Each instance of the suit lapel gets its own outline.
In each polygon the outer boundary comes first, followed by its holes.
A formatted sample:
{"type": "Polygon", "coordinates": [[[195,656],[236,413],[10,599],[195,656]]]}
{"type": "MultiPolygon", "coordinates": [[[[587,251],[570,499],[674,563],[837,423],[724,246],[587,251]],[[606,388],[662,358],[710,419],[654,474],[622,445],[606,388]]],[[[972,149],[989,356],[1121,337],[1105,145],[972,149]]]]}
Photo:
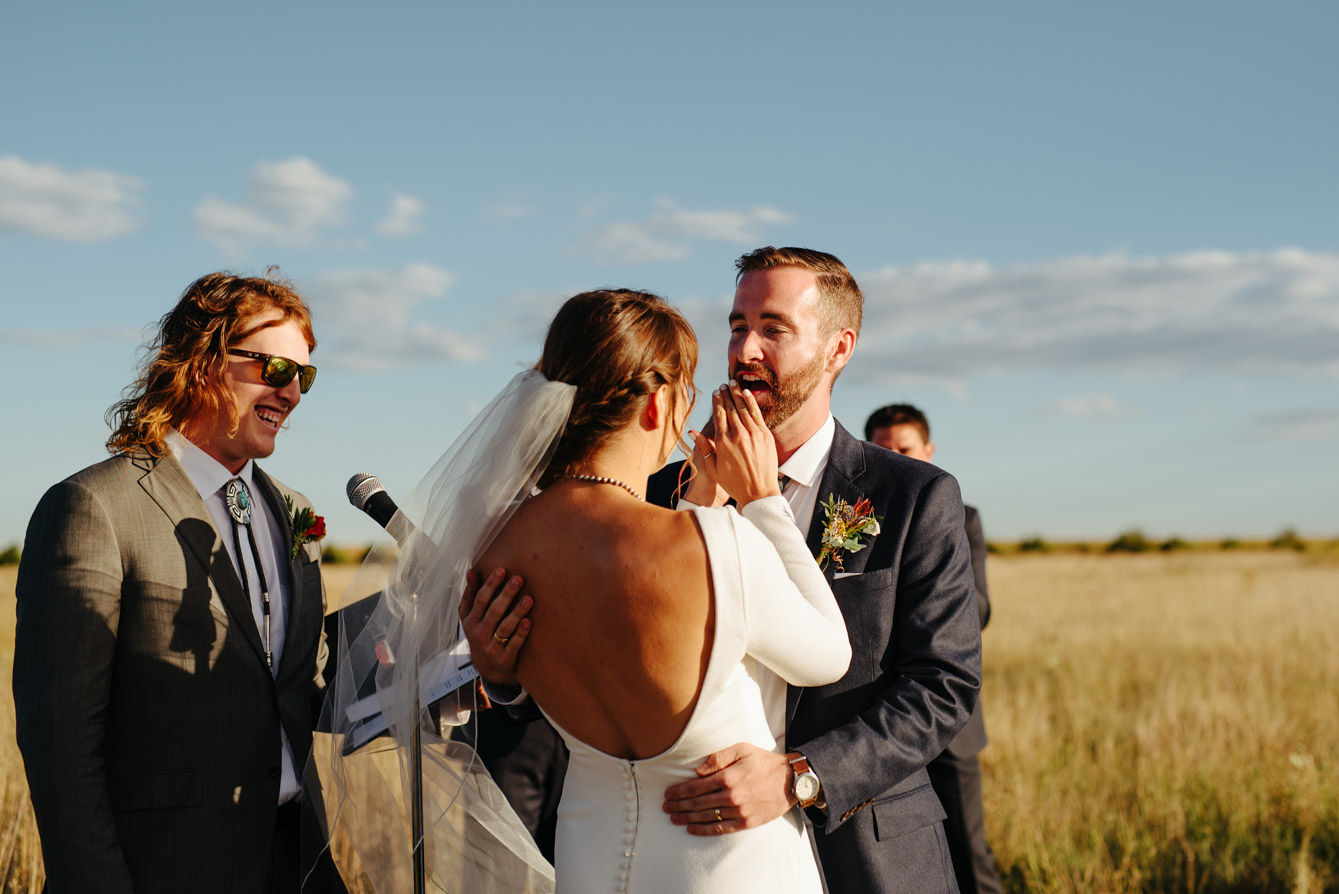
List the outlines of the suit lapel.
{"type": "Polygon", "coordinates": [[[303,591],[301,574],[296,573],[296,559],[292,558],[291,546],[293,539],[291,516],[282,494],[275,483],[258,467],[254,467],[254,479],[258,490],[267,502],[270,511],[278,521],[281,534],[280,542],[274,545],[276,561],[288,578],[288,598],[281,607],[285,614],[285,639],[283,652],[280,657],[279,668],[281,672],[287,669],[287,664],[303,651],[295,641],[296,632],[293,619],[302,617],[306,602],[312,595],[303,591]]]}
{"type": "Polygon", "coordinates": [[[140,479],[141,486],[173,523],[179,538],[187,545],[206,572],[221,602],[233,621],[233,626],[251,646],[259,660],[264,661],[264,649],[251,607],[232,562],[214,525],[213,519],[191,480],[177,460],[170,455],[154,458],[141,454],[133,458],[135,465],[146,472],[140,479]]]}
{"type": "MultiPolygon", "coordinates": [[[[821,549],[825,521],[823,504],[831,497],[842,499],[853,505],[864,495],[859,493],[858,483],[865,470],[864,452],[860,442],[850,435],[838,421],[835,425],[833,441],[827,464],[820,479],[817,500],[805,542],[816,559],[821,549]]],[[[804,689],[788,685],[786,723],[789,728],[804,689]]],[[[835,569],[830,562],[823,572],[829,584],[833,582],[835,569]]]]}
{"type": "MultiPolygon", "coordinates": [[[[806,544],[816,559],[821,549],[823,532],[825,527],[824,504],[832,497],[845,500],[853,506],[863,495],[859,489],[858,483],[865,470],[864,452],[860,442],[854,438],[837,422],[831,453],[819,484],[818,497],[807,535],[806,544]]],[[[831,584],[835,571],[834,566],[830,562],[824,572],[831,584]]]]}

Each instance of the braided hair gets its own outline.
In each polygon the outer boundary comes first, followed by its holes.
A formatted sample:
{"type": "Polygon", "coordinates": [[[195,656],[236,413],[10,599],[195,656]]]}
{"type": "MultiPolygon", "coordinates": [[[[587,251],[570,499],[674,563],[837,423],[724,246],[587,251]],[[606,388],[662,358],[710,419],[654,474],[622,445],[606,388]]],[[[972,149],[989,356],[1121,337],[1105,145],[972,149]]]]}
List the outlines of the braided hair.
{"type": "MultiPolygon", "coordinates": [[[[671,385],[671,415],[683,391],[691,403],[696,393],[692,383],[698,348],[695,334],[680,312],[652,292],[619,289],[584,292],[566,301],[550,325],[541,357],[535,368],[551,380],[573,384],[577,389],[572,409],[549,466],[538,484],[543,488],[579,466],[613,434],[628,424],[661,385],[671,385]]],[[[690,453],[679,436],[680,446],[690,453]]]]}

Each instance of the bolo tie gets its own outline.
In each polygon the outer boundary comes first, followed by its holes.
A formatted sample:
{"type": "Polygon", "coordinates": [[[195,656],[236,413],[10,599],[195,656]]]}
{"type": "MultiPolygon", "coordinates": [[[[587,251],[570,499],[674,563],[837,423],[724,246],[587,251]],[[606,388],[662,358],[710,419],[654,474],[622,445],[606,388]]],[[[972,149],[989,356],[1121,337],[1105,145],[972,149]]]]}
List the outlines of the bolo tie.
{"type": "Polygon", "coordinates": [[[250,549],[261,588],[264,648],[267,667],[272,668],[271,635],[271,599],[264,571],[251,525],[252,511],[252,500],[246,484],[238,477],[228,481],[225,491],[225,503],[230,514],[235,523],[233,527],[233,539],[244,591],[249,605],[251,601],[249,581],[241,551],[241,529],[245,528],[250,549]]]}

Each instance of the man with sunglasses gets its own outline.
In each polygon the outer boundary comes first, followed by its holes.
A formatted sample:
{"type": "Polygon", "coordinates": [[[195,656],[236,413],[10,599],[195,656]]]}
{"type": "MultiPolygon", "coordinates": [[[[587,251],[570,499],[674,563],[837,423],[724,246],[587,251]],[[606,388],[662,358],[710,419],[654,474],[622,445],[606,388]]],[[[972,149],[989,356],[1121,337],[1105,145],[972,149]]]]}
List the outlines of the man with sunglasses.
{"type": "Polygon", "coordinates": [[[306,498],[263,473],[255,461],[272,455],[277,435],[316,377],[308,358],[315,342],[307,305],[282,281],[215,273],[196,281],[162,320],[138,380],[109,412],[111,457],[49,489],[30,521],[17,584],[14,689],[18,733],[43,848],[49,892],[291,892],[343,890],[320,835],[319,796],[304,797],[303,778],[322,686],[324,598],[317,545],[293,530],[294,510],[311,509],[306,498]]]}

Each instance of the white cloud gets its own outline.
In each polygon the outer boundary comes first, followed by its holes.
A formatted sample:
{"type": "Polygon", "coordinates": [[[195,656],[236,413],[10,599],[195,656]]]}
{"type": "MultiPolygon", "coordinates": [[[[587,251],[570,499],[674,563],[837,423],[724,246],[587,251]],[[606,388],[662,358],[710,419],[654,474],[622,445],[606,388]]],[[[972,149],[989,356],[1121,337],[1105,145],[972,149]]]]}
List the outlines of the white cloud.
{"type": "Polygon", "coordinates": [[[1124,407],[1109,394],[1099,393],[1100,394],[1080,395],[1057,399],[1048,405],[1049,410],[1060,415],[1078,419],[1101,418],[1105,419],[1116,417],[1124,411],[1124,407]]]}
{"type": "Polygon", "coordinates": [[[282,247],[307,247],[318,243],[325,230],[341,226],[347,222],[346,207],[354,192],[347,182],[328,173],[306,157],[296,157],[285,161],[260,163],[247,177],[247,201],[239,203],[213,197],[206,198],[196,208],[194,214],[197,230],[202,237],[230,253],[239,253],[248,245],[264,244],[282,247]]]}
{"type": "Polygon", "coordinates": [[[128,326],[116,327],[87,328],[64,330],[12,329],[0,333],[0,339],[26,346],[60,350],[73,350],[93,342],[106,341],[139,343],[145,339],[145,332],[128,326]]]}
{"type": "Polygon", "coordinates": [[[680,208],[669,199],[657,200],[658,210],[644,221],[616,221],[593,234],[578,250],[602,263],[627,264],[687,258],[691,253],[691,243],[701,241],[753,246],[766,242],[760,231],[766,226],[793,222],[793,216],[777,208],[765,206],[734,210],[692,210],[680,208]]]}
{"type": "Polygon", "coordinates": [[[424,306],[445,298],[455,278],[448,271],[420,262],[397,270],[371,269],[336,271],[319,277],[309,291],[322,361],[334,366],[382,371],[421,361],[474,361],[486,355],[478,340],[434,324],[421,317],[424,306]]]}
{"type": "Polygon", "coordinates": [[[597,233],[583,246],[583,250],[599,262],[611,264],[634,264],[652,261],[677,260],[688,257],[690,252],[686,245],[666,239],[657,233],[655,228],[640,222],[622,222],[609,225],[597,233]]]}
{"type": "Polygon", "coordinates": [[[497,224],[506,222],[534,217],[540,213],[538,207],[522,202],[499,202],[486,205],[483,210],[484,216],[489,222],[497,224]]]}
{"type": "Polygon", "coordinates": [[[0,156],[0,232],[15,231],[58,241],[85,243],[108,240],[128,233],[141,224],[136,214],[142,181],[130,176],[100,169],[70,171],[49,163],[33,163],[14,155],[0,156]]]}
{"type": "Polygon", "coordinates": [[[588,219],[596,217],[603,213],[614,201],[614,196],[610,193],[601,193],[586,200],[580,207],[578,213],[581,218],[588,219]]]}
{"type": "Polygon", "coordinates": [[[1339,378],[1339,256],[1286,249],[1257,253],[1204,252],[1162,257],[1099,256],[1000,268],[981,262],[926,263],[859,276],[866,297],[864,332],[848,375],[880,382],[960,382],[979,377],[1029,371],[1112,374],[1149,379],[1208,373],[1339,378]]]}
{"type": "Polygon", "coordinates": [[[425,203],[419,198],[404,194],[395,194],[392,200],[392,204],[387,217],[377,224],[377,231],[385,235],[394,236],[410,235],[422,231],[422,217],[426,209],[425,203]]]}
{"type": "Polygon", "coordinates": [[[1320,408],[1296,409],[1262,414],[1252,417],[1248,422],[1251,436],[1277,437],[1294,440],[1327,443],[1339,443],[1339,407],[1322,407],[1320,408]]]}

